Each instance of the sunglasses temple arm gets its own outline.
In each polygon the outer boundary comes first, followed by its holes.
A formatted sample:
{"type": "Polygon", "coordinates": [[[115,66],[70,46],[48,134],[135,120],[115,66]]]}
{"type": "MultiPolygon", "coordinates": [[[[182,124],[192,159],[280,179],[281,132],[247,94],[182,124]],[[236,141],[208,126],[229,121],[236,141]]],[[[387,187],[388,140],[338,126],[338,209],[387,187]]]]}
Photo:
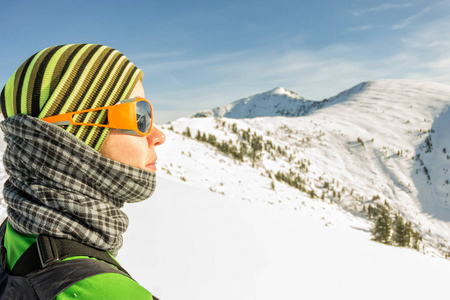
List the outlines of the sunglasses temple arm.
{"type": "Polygon", "coordinates": [[[45,118],[41,119],[44,121],[54,124],[58,126],[71,125],[91,125],[88,123],[80,123],[73,120],[73,115],[104,110],[106,109],[109,110],[105,107],[100,107],[102,108],[98,108],[80,111],[76,112],[68,113],[60,115],[52,116],[45,118]]]}
{"type": "Polygon", "coordinates": [[[48,118],[43,118],[42,120],[53,124],[59,126],[67,125],[71,125],[75,122],[72,119],[72,114],[70,113],[66,114],[65,114],[47,117],[48,118]]]}

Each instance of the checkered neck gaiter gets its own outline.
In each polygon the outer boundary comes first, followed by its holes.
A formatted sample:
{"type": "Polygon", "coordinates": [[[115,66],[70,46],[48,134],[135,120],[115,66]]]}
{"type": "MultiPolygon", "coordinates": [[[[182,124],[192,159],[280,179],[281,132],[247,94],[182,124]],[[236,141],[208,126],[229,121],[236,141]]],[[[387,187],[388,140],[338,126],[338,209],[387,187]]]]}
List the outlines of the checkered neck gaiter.
{"type": "Polygon", "coordinates": [[[5,169],[10,178],[5,183],[3,195],[8,205],[7,211],[9,222],[16,231],[26,234],[46,234],[56,237],[71,239],[104,250],[116,255],[123,242],[122,235],[128,227],[128,217],[120,209],[125,203],[138,202],[149,198],[155,190],[155,174],[141,169],[129,166],[105,157],[63,129],[27,115],[17,115],[4,120],[1,124],[7,146],[3,159],[5,169]]]}

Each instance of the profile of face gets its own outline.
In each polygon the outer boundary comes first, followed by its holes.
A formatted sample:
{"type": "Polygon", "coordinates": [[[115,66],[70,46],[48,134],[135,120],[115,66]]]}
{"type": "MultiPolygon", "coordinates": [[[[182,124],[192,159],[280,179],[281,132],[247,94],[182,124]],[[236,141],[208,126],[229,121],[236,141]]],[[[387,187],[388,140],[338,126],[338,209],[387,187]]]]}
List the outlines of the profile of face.
{"type": "MultiPolygon", "coordinates": [[[[164,143],[166,138],[162,132],[153,125],[151,132],[146,136],[138,136],[126,134],[116,129],[112,129],[99,152],[106,157],[128,165],[146,170],[150,172],[156,172],[156,165],[157,156],[155,151],[155,147],[164,143]]],[[[145,98],[145,92],[141,81],[139,81],[131,93],[129,98],[134,98],[136,97],[145,98]]]]}

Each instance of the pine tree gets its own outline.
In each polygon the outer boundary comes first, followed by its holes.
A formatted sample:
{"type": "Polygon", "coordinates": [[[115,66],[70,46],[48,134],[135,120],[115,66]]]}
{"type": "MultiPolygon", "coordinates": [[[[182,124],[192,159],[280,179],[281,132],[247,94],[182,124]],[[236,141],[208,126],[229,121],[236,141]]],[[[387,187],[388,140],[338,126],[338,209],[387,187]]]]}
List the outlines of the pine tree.
{"type": "Polygon", "coordinates": [[[190,128],[188,127],[187,127],[185,132],[184,135],[190,138],[191,136],[190,128]]]}
{"type": "Polygon", "coordinates": [[[382,242],[380,243],[390,244],[391,228],[392,223],[392,219],[386,206],[385,207],[384,205],[379,207],[379,215],[376,217],[374,226],[372,230],[372,234],[375,241],[382,242]]]}
{"type": "Polygon", "coordinates": [[[235,123],[233,123],[231,127],[233,133],[237,134],[238,133],[237,124],[235,123]]]}
{"type": "Polygon", "coordinates": [[[393,223],[393,228],[392,239],[395,245],[402,247],[409,246],[409,237],[407,237],[407,235],[406,230],[407,232],[406,225],[402,217],[398,214],[397,214],[393,223]]]}
{"type": "Polygon", "coordinates": [[[372,219],[373,217],[373,209],[371,205],[369,204],[367,211],[369,219],[372,219]]]}
{"type": "Polygon", "coordinates": [[[250,127],[247,131],[243,131],[242,133],[242,137],[244,140],[245,141],[250,142],[250,127]]]}
{"type": "Polygon", "coordinates": [[[360,143],[365,149],[365,145],[363,140],[359,137],[357,139],[358,143],[360,143]]]}
{"type": "Polygon", "coordinates": [[[422,241],[422,238],[418,232],[414,231],[413,231],[412,235],[412,239],[411,246],[413,249],[419,250],[420,246],[420,241],[422,241]]]}
{"type": "Polygon", "coordinates": [[[414,231],[412,227],[412,223],[411,222],[407,222],[405,225],[405,238],[407,242],[407,244],[406,246],[411,248],[412,247],[411,243],[412,237],[412,235],[414,231]]]}
{"type": "Polygon", "coordinates": [[[247,155],[247,151],[248,147],[247,148],[247,143],[241,141],[240,146],[240,156],[242,157],[241,161],[243,158],[243,157],[247,155]]]}
{"type": "Polygon", "coordinates": [[[212,145],[215,146],[216,146],[217,142],[217,139],[215,135],[209,134],[208,137],[207,142],[212,145]]]}

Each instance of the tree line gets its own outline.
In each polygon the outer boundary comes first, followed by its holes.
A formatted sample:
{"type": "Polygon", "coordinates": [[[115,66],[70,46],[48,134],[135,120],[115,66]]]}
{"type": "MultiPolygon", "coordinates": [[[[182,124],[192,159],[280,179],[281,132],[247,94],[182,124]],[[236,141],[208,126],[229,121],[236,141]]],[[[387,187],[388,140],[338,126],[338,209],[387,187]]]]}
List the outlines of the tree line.
{"type": "Polygon", "coordinates": [[[411,222],[406,222],[398,212],[393,214],[392,210],[386,202],[383,204],[376,204],[376,206],[369,205],[367,212],[369,219],[373,221],[373,226],[371,232],[374,240],[386,244],[402,247],[407,247],[420,250],[420,245],[422,241],[422,237],[418,232],[414,230],[411,222]]]}
{"type": "MultiPolygon", "coordinates": [[[[422,242],[422,238],[420,234],[414,230],[411,222],[405,221],[401,215],[394,211],[386,202],[382,204],[369,205],[367,209],[364,207],[363,211],[373,223],[371,230],[371,234],[374,240],[382,243],[402,247],[407,247],[419,250],[422,242]]],[[[193,138],[201,142],[207,143],[214,147],[221,152],[232,157],[237,160],[243,161],[245,157],[249,157],[254,164],[260,157],[262,151],[272,154],[277,153],[282,156],[288,157],[286,153],[287,148],[276,147],[271,140],[266,140],[255,132],[252,132],[249,127],[247,130],[238,129],[235,123],[228,125],[229,130],[240,137],[235,144],[231,139],[219,141],[215,135],[211,134],[207,134],[198,130],[194,138],[189,127],[182,133],[185,137],[193,138]]],[[[320,198],[313,189],[309,191],[306,187],[306,181],[299,174],[289,169],[289,172],[285,173],[278,171],[274,176],[277,181],[284,182],[293,187],[307,194],[312,198],[320,198]]],[[[300,171],[308,172],[309,161],[303,160],[298,162],[300,171]]],[[[340,192],[333,190],[333,197],[341,198],[340,192]]],[[[358,141],[364,147],[362,140],[358,137],[358,141]]],[[[325,193],[322,193],[322,201],[324,201],[325,193]]],[[[274,182],[272,182],[271,189],[275,188],[274,182]]],[[[378,197],[374,197],[373,201],[381,199],[378,197]]],[[[293,160],[292,153],[289,162],[293,160]]]]}

